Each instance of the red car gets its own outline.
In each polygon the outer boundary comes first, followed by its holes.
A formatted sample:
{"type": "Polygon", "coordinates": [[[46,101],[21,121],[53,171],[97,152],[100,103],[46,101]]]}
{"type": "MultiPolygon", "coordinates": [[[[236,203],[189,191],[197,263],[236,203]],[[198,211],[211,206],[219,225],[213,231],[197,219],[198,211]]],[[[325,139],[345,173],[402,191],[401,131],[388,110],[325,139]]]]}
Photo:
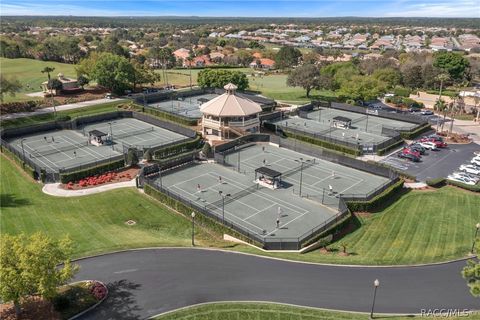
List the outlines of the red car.
{"type": "Polygon", "coordinates": [[[443,142],[444,141],[437,140],[434,138],[423,138],[419,140],[422,142],[431,142],[435,144],[437,148],[443,148],[447,147],[447,143],[443,142]]]}
{"type": "Polygon", "coordinates": [[[410,154],[416,157],[420,158],[421,156],[420,152],[409,148],[404,148],[402,151],[403,154],[410,154]]]}

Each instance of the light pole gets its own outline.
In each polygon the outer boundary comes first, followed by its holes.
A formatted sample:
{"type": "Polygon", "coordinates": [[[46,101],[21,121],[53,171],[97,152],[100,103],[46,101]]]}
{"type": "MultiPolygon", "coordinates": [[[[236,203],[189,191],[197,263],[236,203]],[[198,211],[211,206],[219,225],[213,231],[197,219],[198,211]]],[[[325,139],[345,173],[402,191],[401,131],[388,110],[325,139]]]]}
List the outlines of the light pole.
{"type": "Polygon", "coordinates": [[[223,195],[223,191],[221,191],[220,189],[219,194],[222,198],[222,224],[226,223],[225,222],[224,209],[225,201],[225,197],[228,197],[232,195],[228,193],[229,194],[223,195]]]}
{"type": "Polygon", "coordinates": [[[477,223],[476,226],[476,228],[474,237],[471,250],[471,254],[475,253],[474,252],[476,241],[479,229],[480,229],[480,223],[477,223]]]}
{"type": "MultiPolygon", "coordinates": [[[[366,125],[366,132],[368,132],[368,123],[369,115],[367,112],[366,125]]],[[[368,113],[368,110],[367,111],[368,113]]]]}
{"type": "Polygon", "coordinates": [[[371,310],[370,319],[371,319],[375,318],[373,316],[375,303],[376,297],[377,288],[378,288],[380,283],[378,279],[377,278],[374,282],[374,290],[373,301],[371,310]]]}
{"type": "Polygon", "coordinates": [[[22,154],[23,158],[23,162],[25,163],[25,154],[23,141],[27,139],[23,138],[21,141],[22,154]]]}
{"type": "Polygon", "coordinates": [[[192,246],[195,246],[194,240],[194,236],[195,220],[195,212],[192,211],[191,215],[192,219],[192,246]]]}
{"type": "Polygon", "coordinates": [[[109,124],[110,128],[110,140],[112,144],[112,149],[114,149],[113,140],[113,133],[112,126],[112,122],[107,123],[109,124]]]}
{"type": "MultiPolygon", "coordinates": [[[[305,162],[304,163],[303,158],[298,159],[300,160],[294,160],[301,163],[300,174],[299,192],[299,196],[302,197],[302,190],[303,174],[303,166],[305,162]]],[[[308,162],[311,160],[306,160],[306,162],[308,162]]]]}

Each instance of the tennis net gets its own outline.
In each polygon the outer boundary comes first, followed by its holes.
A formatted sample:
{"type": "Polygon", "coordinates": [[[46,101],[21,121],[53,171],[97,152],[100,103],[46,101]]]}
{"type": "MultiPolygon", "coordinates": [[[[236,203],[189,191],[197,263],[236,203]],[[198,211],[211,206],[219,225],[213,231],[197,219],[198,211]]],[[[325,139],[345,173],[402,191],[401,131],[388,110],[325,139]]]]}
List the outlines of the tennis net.
{"type": "MultiPolygon", "coordinates": [[[[301,165],[297,167],[289,170],[281,174],[283,178],[288,177],[302,170],[302,165],[301,165]]],[[[303,167],[303,169],[305,169],[314,165],[315,163],[314,159],[310,162],[304,162],[303,167]]]]}
{"type": "Polygon", "coordinates": [[[51,149],[43,151],[35,151],[31,153],[30,152],[30,157],[33,158],[40,157],[57,153],[65,151],[68,151],[77,149],[82,148],[88,146],[88,141],[85,141],[85,142],[73,144],[61,147],[53,147],[53,149],[51,149]]]}
{"type": "Polygon", "coordinates": [[[362,116],[362,117],[355,119],[351,121],[352,125],[354,123],[356,123],[366,120],[368,116],[362,116]]]}
{"type": "Polygon", "coordinates": [[[154,127],[149,127],[151,128],[142,129],[128,132],[117,134],[113,134],[113,138],[123,138],[139,134],[141,134],[149,132],[154,131],[154,127]]]}
{"type": "Polygon", "coordinates": [[[256,184],[244,189],[240,190],[239,192],[235,193],[228,197],[225,197],[225,200],[221,199],[211,203],[206,206],[207,209],[211,207],[212,208],[219,208],[222,206],[223,200],[225,205],[244,197],[257,191],[259,188],[258,184],[256,184]]]}

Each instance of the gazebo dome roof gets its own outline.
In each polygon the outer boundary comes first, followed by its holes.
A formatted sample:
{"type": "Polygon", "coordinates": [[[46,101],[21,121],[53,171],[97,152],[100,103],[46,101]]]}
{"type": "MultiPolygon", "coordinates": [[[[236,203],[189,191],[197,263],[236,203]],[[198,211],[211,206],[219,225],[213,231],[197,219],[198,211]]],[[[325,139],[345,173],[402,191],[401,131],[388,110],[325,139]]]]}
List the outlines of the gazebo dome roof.
{"type": "Polygon", "coordinates": [[[237,95],[236,92],[237,86],[231,83],[224,85],[225,93],[201,105],[200,109],[203,114],[205,114],[222,117],[226,117],[247,116],[260,113],[262,110],[261,106],[257,103],[245,97],[237,95]]]}

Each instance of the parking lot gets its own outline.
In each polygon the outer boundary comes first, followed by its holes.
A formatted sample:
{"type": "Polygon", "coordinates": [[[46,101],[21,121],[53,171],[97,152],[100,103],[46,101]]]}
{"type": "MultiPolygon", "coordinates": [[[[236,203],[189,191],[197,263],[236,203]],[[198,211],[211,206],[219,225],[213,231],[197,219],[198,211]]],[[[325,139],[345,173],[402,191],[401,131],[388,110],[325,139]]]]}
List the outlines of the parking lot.
{"type": "Polygon", "coordinates": [[[418,181],[424,181],[435,178],[446,177],[453,172],[458,170],[458,168],[461,164],[468,163],[474,155],[474,152],[480,152],[480,145],[473,143],[468,144],[451,144],[446,148],[435,151],[428,151],[422,158],[420,162],[412,162],[408,160],[399,158],[396,151],[381,161],[401,170],[405,171],[416,176],[418,181]]]}

